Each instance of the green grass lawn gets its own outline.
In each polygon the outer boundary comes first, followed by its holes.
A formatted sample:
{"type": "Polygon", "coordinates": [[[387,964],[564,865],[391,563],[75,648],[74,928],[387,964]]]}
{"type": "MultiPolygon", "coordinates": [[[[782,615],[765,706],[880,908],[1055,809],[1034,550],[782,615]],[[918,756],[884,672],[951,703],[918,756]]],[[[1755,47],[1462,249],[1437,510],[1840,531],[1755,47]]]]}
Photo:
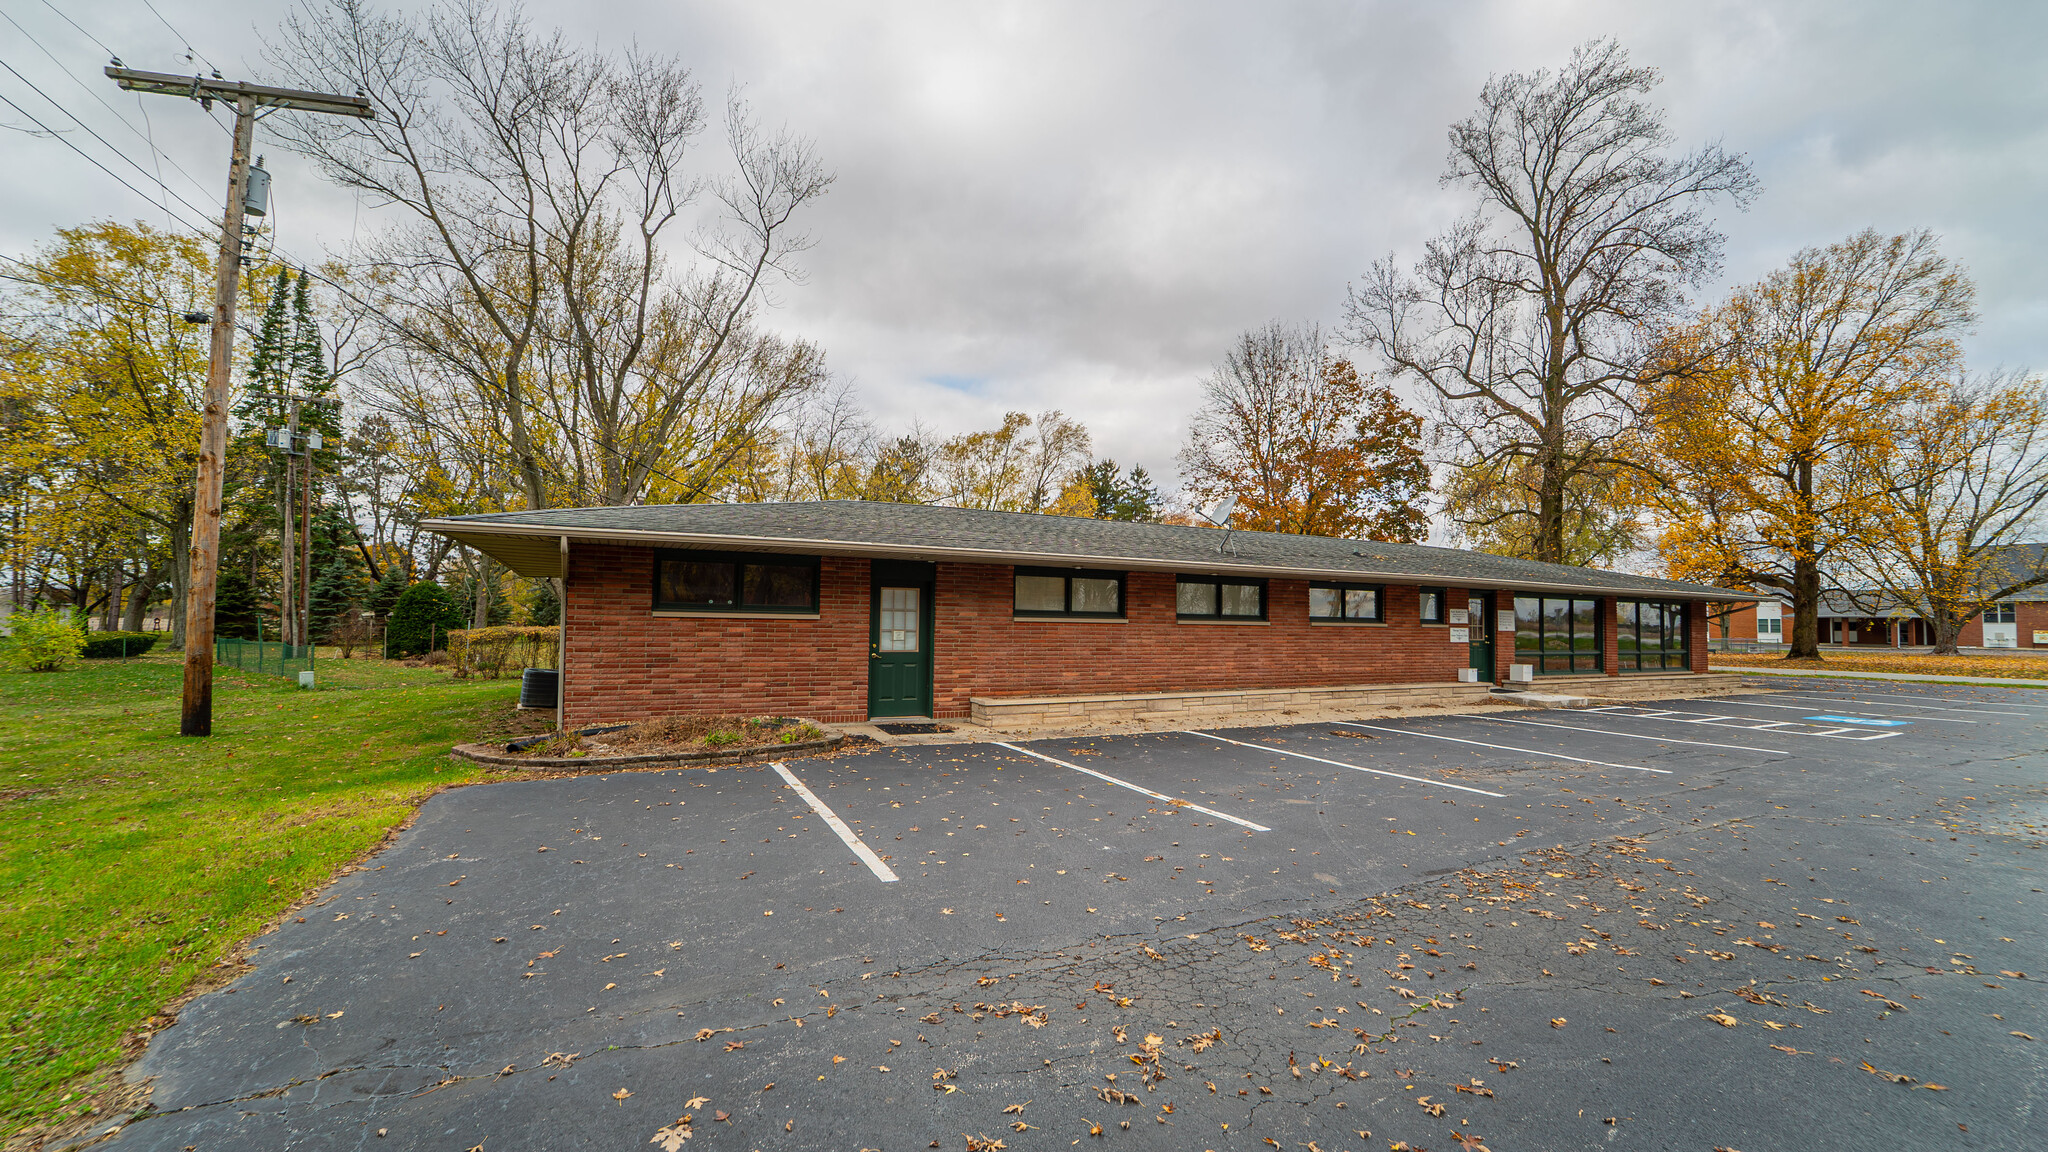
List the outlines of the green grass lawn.
{"type": "Polygon", "coordinates": [[[75,1119],[106,1080],[99,1073],[124,1056],[123,1039],[204,977],[269,920],[382,838],[437,787],[475,778],[474,770],[446,759],[446,751],[516,699],[517,680],[457,681],[440,672],[367,661],[318,661],[322,690],[307,693],[285,679],[217,669],[213,738],[178,736],[181,664],[174,655],[91,662],[57,674],[0,673],[0,1008],[7,1029],[0,1043],[0,1134],[75,1119]]]}

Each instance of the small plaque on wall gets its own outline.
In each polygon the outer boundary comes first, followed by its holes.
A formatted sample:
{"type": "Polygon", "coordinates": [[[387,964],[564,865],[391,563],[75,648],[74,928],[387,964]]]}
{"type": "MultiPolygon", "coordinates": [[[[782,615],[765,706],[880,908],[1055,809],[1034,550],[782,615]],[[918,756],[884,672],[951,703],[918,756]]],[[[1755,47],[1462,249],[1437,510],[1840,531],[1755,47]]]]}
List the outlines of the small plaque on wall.
{"type": "Polygon", "coordinates": [[[1468,625],[1468,610],[1459,608],[1448,609],[1448,625],[1468,625]]]}
{"type": "Polygon", "coordinates": [[[1497,611],[1497,621],[1496,630],[1502,632],[1512,632],[1516,630],[1515,614],[1513,610],[1506,609],[1497,611]]]}
{"type": "Polygon", "coordinates": [[[1448,629],[1450,642],[1454,644],[1470,644],[1469,627],[1452,627],[1448,629]]]}
{"type": "Polygon", "coordinates": [[[2033,631],[2033,643],[2037,646],[2048,646],[2048,631],[2038,630],[2033,631]]]}

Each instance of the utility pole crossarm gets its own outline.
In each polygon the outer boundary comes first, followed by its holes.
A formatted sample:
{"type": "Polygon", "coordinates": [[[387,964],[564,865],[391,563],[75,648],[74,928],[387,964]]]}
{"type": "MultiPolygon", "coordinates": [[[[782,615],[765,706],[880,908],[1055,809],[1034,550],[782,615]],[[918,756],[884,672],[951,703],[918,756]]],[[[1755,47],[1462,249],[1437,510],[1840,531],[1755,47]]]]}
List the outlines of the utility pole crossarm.
{"type": "Polygon", "coordinates": [[[245,95],[256,105],[375,119],[375,111],[369,98],[273,87],[206,77],[192,77],[107,66],[103,73],[125,90],[147,93],[217,99],[232,103],[245,95]]]}

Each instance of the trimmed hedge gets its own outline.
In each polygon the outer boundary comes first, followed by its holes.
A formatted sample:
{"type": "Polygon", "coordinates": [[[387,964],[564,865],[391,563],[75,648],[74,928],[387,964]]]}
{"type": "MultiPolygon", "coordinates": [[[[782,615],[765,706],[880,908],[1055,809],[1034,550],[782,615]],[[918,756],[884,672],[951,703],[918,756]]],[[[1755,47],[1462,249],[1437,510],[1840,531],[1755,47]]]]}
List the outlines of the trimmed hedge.
{"type": "Polygon", "coordinates": [[[153,632],[100,631],[86,633],[86,638],[80,653],[81,657],[88,659],[115,658],[140,656],[150,651],[164,634],[153,632]]]}

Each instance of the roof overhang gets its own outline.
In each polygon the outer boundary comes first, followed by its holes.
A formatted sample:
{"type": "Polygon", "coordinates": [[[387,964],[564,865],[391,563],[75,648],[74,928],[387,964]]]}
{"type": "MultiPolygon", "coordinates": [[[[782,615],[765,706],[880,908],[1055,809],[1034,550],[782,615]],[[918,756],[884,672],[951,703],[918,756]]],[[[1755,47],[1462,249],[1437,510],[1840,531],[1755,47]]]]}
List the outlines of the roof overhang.
{"type": "Polygon", "coordinates": [[[1191,562],[1095,554],[1081,555],[855,541],[624,529],[575,528],[435,519],[420,525],[483,552],[523,577],[565,577],[566,541],[599,541],[655,547],[833,556],[859,558],[1084,568],[1362,582],[1486,589],[1510,588],[1530,591],[1711,601],[1754,597],[1729,590],[1714,590],[1715,594],[1687,594],[1664,588],[1592,587],[1581,584],[1521,579],[1497,581],[1406,573],[1248,562],[1221,551],[1213,561],[1191,562]]]}

